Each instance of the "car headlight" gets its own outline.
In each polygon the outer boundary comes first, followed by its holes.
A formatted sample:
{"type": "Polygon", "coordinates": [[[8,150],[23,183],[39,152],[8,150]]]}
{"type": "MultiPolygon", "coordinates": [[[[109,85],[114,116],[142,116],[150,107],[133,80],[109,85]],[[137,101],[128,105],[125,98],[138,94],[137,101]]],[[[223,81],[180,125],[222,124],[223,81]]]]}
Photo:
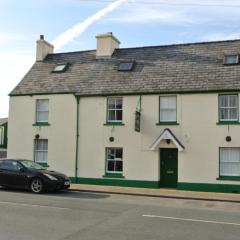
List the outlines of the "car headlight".
{"type": "Polygon", "coordinates": [[[44,175],[50,179],[51,180],[57,180],[57,178],[49,174],[44,173],[44,175]]]}

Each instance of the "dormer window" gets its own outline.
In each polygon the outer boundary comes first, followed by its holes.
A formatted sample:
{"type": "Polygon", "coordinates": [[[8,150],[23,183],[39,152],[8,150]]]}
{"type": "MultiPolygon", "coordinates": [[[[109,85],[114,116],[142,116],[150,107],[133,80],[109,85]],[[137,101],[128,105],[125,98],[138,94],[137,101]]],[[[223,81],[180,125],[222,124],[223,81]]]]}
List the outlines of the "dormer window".
{"type": "Polygon", "coordinates": [[[58,66],[57,64],[52,72],[54,73],[58,73],[65,72],[67,70],[68,66],[68,64],[58,64],[58,66]]]}
{"type": "Polygon", "coordinates": [[[121,62],[118,67],[118,71],[130,71],[134,68],[135,62],[136,61],[133,61],[129,62],[121,62]]]}
{"type": "Polygon", "coordinates": [[[229,65],[238,64],[239,62],[239,55],[228,55],[224,56],[224,63],[225,65],[229,65]]]}

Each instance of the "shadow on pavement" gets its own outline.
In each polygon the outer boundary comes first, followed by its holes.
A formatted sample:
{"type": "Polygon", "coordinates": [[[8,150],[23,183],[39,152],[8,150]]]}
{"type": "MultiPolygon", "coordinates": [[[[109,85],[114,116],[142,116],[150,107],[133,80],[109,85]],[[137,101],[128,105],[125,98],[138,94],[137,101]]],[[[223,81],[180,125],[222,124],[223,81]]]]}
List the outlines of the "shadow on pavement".
{"type": "Polygon", "coordinates": [[[61,197],[67,198],[71,198],[88,199],[101,199],[108,198],[111,196],[108,194],[96,193],[82,192],[74,191],[70,191],[64,190],[66,191],[48,192],[44,192],[40,194],[35,194],[30,192],[26,190],[12,189],[8,189],[0,187],[0,192],[16,193],[21,194],[36,196],[50,196],[62,198],[61,197]]]}

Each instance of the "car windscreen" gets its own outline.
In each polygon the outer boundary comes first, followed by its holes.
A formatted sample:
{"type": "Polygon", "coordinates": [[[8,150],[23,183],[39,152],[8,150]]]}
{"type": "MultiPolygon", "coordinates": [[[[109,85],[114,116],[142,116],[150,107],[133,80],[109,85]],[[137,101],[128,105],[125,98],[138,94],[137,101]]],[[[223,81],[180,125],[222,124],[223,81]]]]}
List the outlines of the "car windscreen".
{"type": "Polygon", "coordinates": [[[26,161],[28,160],[24,161],[21,161],[21,163],[24,167],[29,168],[41,170],[41,169],[45,169],[45,168],[41,166],[41,165],[31,161],[26,161]]]}

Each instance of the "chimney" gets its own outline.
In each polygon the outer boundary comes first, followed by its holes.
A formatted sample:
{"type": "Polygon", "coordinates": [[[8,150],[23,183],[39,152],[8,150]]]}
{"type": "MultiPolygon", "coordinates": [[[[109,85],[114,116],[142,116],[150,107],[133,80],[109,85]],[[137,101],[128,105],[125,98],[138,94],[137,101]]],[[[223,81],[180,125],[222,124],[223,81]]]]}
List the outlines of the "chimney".
{"type": "Polygon", "coordinates": [[[113,53],[116,48],[119,48],[120,42],[112,33],[113,32],[107,32],[109,33],[101,34],[96,36],[97,41],[97,45],[96,56],[97,58],[106,57],[106,58],[111,57],[113,53]]]}
{"type": "Polygon", "coordinates": [[[47,54],[52,53],[53,53],[54,46],[48,42],[44,40],[44,35],[40,35],[40,39],[38,40],[37,41],[36,57],[36,61],[43,61],[44,59],[47,55],[47,54]]]}

